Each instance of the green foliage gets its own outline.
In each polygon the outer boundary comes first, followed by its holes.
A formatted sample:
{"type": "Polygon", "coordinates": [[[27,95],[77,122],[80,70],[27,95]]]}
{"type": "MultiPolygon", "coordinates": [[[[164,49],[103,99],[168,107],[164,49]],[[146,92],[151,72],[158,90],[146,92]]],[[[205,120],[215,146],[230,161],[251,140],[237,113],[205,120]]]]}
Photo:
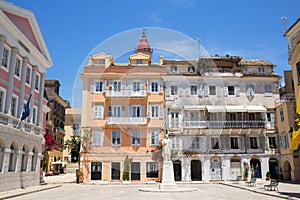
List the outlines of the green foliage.
{"type": "Polygon", "coordinates": [[[248,168],[245,168],[244,171],[244,177],[248,177],[249,175],[249,173],[248,168]]]}
{"type": "Polygon", "coordinates": [[[249,168],[247,163],[245,162],[243,163],[244,167],[244,177],[248,177],[249,175],[249,168]]]}
{"type": "Polygon", "coordinates": [[[73,162],[77,162],[79,161],[79,157],[80,149],[81,140],[80,136],[72,136],[70,140],[66,140],[65,143],[63,147],[64,149],[68,149],[70,151],[71,157],[71,161],[73,162]]]}
{"type": "Polygon", "coordinates": [[[266,174],[266,177],[270,178],[270,175],[271,177],[269,170],[266,174]]]}
{"type": "Polygon", "coordinates": [[[128,155],[127,155],[124,162],[124,169],[122,179],[125,180],[129,180],[130,178],[129,172],[130,168],[130,165],[132,161],[132,158],[129,158],[128,155]]]}

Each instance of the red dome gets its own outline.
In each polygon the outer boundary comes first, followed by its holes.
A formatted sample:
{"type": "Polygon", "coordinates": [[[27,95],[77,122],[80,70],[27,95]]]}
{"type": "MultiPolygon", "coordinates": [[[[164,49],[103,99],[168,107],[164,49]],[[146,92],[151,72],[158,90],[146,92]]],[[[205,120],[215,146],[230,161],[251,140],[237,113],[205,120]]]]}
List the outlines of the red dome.
{"type": "Polygon", "coordinates": [[[151,49],[146,37],[144,36],[142,36],[142,37],[139,44],[138,43],[137,50],[135,51],[140,52],[146,52],[150,53],[151,51],[151,49]]]}

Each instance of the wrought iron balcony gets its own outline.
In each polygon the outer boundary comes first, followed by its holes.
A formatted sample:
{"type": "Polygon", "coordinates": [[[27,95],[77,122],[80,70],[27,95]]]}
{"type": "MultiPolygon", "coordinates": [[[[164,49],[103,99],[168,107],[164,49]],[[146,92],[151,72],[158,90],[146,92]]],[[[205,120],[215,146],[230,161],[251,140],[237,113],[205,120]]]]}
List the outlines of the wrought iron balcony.
{"type": "Polygon", "coordinates": [[[184,121],[184,128],[207,128],[207,121],[184,121]]]}
{"type": "Polygon", "coordinates": [[[106,97],[146,97],[147,92],[146,91],[145,89],[142,89],[138,91],[132,90],[123,89],[119,91],[109,90],[111,89],[107,90],[106,91],[106,97]]]}
{"type": "Polygon", "coordinates": [[[145,117],[108,117],[107,120],[107,124],[147,124],[147,118],[145,117]]]}
{"type": "Polygon", "coordinates": [[[267,122],[265,121],[259,120],[257,121],[184,121],[184,128],[270,128],[266,126],[267,124],[267,122]]]}

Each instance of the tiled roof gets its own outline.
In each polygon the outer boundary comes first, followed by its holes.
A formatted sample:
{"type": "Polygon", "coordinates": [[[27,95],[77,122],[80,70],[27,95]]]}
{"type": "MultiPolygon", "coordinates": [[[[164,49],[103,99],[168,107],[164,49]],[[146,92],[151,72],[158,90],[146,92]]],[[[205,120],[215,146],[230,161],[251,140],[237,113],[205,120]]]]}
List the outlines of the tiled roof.
{"type": "Polygon", "coordinates": [[[273,63],[265,61],[266,60],[258,60],[252,59],[250,60],[242,60],[240,61],[240,65],[273,65],[273,63]]]}

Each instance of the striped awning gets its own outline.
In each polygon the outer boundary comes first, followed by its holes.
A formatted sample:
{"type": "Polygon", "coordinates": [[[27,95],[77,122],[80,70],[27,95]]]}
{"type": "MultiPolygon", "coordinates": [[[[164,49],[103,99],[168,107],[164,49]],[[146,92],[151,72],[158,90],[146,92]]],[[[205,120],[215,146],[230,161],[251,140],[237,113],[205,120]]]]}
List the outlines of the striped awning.
{"type": "Polygon", "coordinates": [[[226,110],[224,106],[206,106],[206,109],[209,110],[207,111],[212,113],[221,112],[226,112],[226,110]]]}
{"type": "Polygon", "coordinates": [[[229,112],[247,112],[247,108],[246,110],[245,106],[225,106],[226,111],[229,112]]]}

